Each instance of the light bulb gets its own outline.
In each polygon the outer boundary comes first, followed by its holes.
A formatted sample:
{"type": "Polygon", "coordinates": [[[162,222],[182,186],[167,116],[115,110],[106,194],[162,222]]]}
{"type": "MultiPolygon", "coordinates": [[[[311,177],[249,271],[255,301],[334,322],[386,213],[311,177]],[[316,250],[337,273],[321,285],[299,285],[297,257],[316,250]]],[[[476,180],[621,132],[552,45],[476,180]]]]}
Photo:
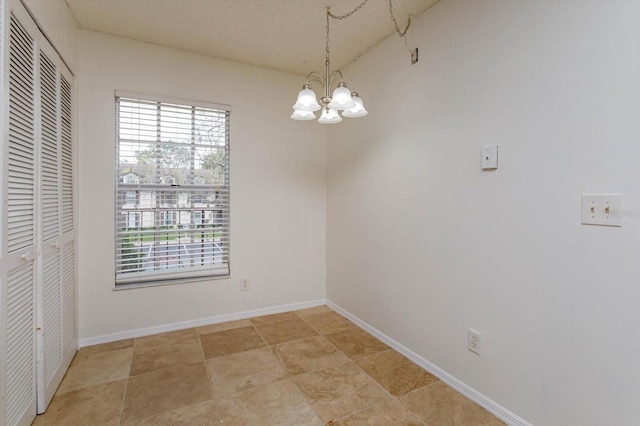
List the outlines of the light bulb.
{"type": "Polygon", "coordinates": [[[354,118],[366,116],[368,112],[364,107],[363,102],[356,92],[352,92],[352,98],[354,102],[355,106],[352,108],[344,111],[342,115],[345,117],[354,118]]]}
{"type": "Polygon", "coordinates": [[[305,121],[306,120],[312,120],[316,118],[315,114],[311,111],[308,111],[294,110],[294,112],[291,116],[292,119],[297,120],[305,121]]]}
{"type": "Polygon", "coordinates": [[[354,107],[355,105],[352,99],[350,90],[346,86],[344,82],[340,82],[337,88],[333,92],[331,101],[328,106],[335,110],[341,110],[350,109],[354,107]]]}
{"type": "Polygon", "coordinates": [[[292,107],[298,111],[318,111],[321,107],[317,101],[315,92],[310,89],[310,84],[305,84],[300,92],[299,92],[296,104],[292,107]]]}
{"type": "Polygon", "coordinates": [[[319,120],[318,121],[319,123],[328,124],[338,123],[342,121],[342,119],[338,113],[338,111],[327,107],[325,108],[324,108],[321,116],[319,120]]]}

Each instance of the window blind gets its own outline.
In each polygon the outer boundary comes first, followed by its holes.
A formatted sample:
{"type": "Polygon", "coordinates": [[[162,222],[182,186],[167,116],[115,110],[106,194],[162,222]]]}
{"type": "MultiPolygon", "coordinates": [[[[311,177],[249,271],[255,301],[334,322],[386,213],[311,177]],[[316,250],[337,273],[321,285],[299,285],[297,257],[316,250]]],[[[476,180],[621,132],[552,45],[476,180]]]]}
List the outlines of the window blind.
{"type": "Polygon", "coordinates": [[[116,285],[127,285],[229,275],[229,128],[230,111],[219,106],[207,107],[202,104],[179,103],[120,96],[116,93],[117,139],[116,231],[116,285]]]}

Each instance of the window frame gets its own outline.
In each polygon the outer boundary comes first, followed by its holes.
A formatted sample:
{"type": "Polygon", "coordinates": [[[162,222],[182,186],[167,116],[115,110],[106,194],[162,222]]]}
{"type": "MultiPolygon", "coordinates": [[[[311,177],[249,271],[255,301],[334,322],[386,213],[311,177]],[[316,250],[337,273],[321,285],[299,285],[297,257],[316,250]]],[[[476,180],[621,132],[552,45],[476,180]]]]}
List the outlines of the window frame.
{"type": "MultiPolygon", "coordinates": [[[[114,232],[115,240],[115,290],[221,279],[228,279],[231,275],[230,164],[230,148],[231,132],[230,121],[231,109],[229,105],[151,95],[115,90],[116,146],[116,167],[114,232]],[[129,182],[132,172],[121,174],[121,148],[120,103],[121,99],[131,102],[156,103],[160,112],[161,106],[174,106],[178,108],[189,108],[195,111],[205,109],[224,116],[224,142],[222,146],[224,153],[223,185],[204,184],[202,176],[195,176],[194,182],[184,185],[166,184],[164,176],[158,184],[151,184],[138,180],[138,174],[135,182],[129,182]],[[132,279],[122,279],[123,271],[122,264],[118,265],[124,255],[123,235],[129,231],[129,214],[135,214],[140,228],[145,222],[146,218],[154,217],[153,235],[161,233],[163,228],[168,226],[175,227],[176,233],[186,225],[182,221],[185,211],[189,212],[191,230],[188,223],[187,230],[193,231],[202,228],[208,213],[214,218],[221,209],[225,212],[224,220],[213,229],[207,238],[211,238],[209,258],[192,256],[191,265],[181,272],[161,273],[162,268],[154,267],[151,273],[141,278],[139,269],[132,279]],[[123,191],[131,191],[130,185],[141,185],[136,191],[137,203],[142,203],[141,196],[142,192],[148,193],[149,198],[154,199],[169,191],[173,205],[169,205],[160,200],[156,201],[156,207],[146,211],[137,211],[138,205],[122,209],[126,205],[118,202],[119,193],[123,191]],[[190,199],[199,190],[216,192],[222,187],[225,194],[220,204],[212,202],[205,207],[180,208],[181,200],[184,195],[191,205],[190,199]],[[126,225],[121,234],[119,230],[120,218],[122,214],[126,215],[126,225]],[[195,208],[201,216],[199,222],[195,223],[195,208]],[[216,237],[215,229],[219,229],[224,238],[216,237]],[[178,188],[173,192],[175,186],[183,186],[185,190],[178,188]],[[166,223],[169,214],[171,224],[166,223]]],[[[199,146],[192,132],[190,142],[183,144],[192,150],[199,146]]],[[[157,142],[139,141],[139,143],[167,144],[159,136],[157,142]]],[[[167,266],[164,270],[180,270],[184,268],[167,266]]],[[[154,244],[149,247],[149,253],[158,247],[154,244]]],[[[184,245],[178,236],[177,247],[184,245]]],[[[166,251],[173,250],[167,243],[166,251]]],[[[168,142],[177,146],[179,142],[168,142]]],[[[204,242],[205,230],[201,234],[204,242]]],[[[162,120],[159,112],[158,123],[162,120]]]]}

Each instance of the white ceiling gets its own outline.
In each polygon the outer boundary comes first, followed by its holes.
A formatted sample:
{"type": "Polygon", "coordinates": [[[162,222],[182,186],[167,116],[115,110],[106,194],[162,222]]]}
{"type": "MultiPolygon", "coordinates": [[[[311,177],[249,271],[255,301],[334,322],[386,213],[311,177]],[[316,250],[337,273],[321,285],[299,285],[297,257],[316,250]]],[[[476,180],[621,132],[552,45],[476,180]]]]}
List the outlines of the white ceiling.
{"type": "MultiPolygon", "coordinates": [[[[80,28],[129,38],[299,74],[324,70],[326,7],[330,5],[332,14],[339,15],[353,10],[363,0],[65,0],[80,28]]],[[[331,69],[341,68],[393,33],[395,28],[390,17],[388,0],[370,0],[363,8],[348,19],[331,21],[331,69]]],[[[393,0],[394,13],[402,29],[406,24],[408,15],[418,16],[437,0],[393,0]]]]}

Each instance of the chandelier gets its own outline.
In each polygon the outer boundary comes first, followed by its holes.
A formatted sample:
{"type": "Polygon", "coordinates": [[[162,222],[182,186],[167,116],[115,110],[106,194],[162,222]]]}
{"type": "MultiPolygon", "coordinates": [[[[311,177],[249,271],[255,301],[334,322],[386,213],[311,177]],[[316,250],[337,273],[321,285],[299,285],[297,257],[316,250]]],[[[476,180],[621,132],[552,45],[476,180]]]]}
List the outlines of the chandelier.
{"type": "MultiPolygon", "coordinates": [[[[318,123],[329,124],[338,123],[343,121],[339,111],[342,111],[342,117],[362,117],[368,114],[357,92],[351,92],[346,83],[341,71],[337,70],[330,74],[329,29],[330,18],[341,19],[346,18],[355,12],[367,2],[363,2],[360,7],[345,15],[339,16],[332,15],[328,6],[326,10],[325,76],[323,76],[318,72],[313,71],[306,76],[306,81],[298,95],[297,101],[293,107],[294,111],[290,118],[297,120],[313,120],[317,118],[314,112],[322,110],[318,123]],[[318,101],[315,93],[311,88],[311,84],[314,80],[323,87],[324,93],[320,100],[322,107],[318,101]],[[330,90],[334,87],[333,94],[330,90]]],[[[346,79],[353,85],[350,80],[346,79]]]]}
{"type": "MultiPolygon", "coordinates": [[[[325,74],[313,71],[306,76],[305,83],[298,95],[297,101],[293,106],[294,111],[290,118],[297,120],[313,120],[317,118],[315,112],[322,110],[318,122],[325,124],[341,123],[343,117],[354,118],[366,116],[368,113],[357,91],[351,91],[347,85],[347,81],[355,90],[355,85],[338,70],[330,72],[329,32],[330,28],[330,18],[340,20],[350,17],[364,6],[369,0],[365,0],[353,10],[343,15],[335,15],[331,13],[330,7],[326,7],[326,33],[325,56],[325,74]],[[319,103],[315,93],[310,86],[312,82],[319,83],[324,89],[319,103]]],[[[392,0],[389,0],[389,11],[397,33],[406,40],[406,33],[411,24],[411,15],[406,27],[401,31],[393,13],[392,0]]],[[[415,64],[418,59],[418,49],[409,50],[411,57],[411,64],[415,64]]],[[[440,1],[436,0],[428,9],[440,1]]]]}

